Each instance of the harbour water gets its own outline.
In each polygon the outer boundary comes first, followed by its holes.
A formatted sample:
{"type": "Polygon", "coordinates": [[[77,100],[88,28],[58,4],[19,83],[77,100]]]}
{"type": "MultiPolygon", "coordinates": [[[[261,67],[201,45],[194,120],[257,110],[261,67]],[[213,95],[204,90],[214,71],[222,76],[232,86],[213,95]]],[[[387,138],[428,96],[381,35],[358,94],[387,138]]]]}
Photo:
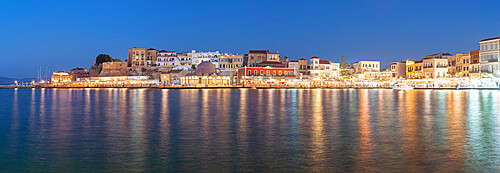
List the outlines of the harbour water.
{"type": "Polygon", "coordinates": [[[0,89],[0,170],[7,172],[31,172],[36,171],[59,172],[128,172],[132,171],[247,172],[333,172],[355,171],[398,172],[455,172],[459,171],[500,172],[500,90],[423,90],[397,91],[386,89],[177,89],[122,89],[0,89]]]}

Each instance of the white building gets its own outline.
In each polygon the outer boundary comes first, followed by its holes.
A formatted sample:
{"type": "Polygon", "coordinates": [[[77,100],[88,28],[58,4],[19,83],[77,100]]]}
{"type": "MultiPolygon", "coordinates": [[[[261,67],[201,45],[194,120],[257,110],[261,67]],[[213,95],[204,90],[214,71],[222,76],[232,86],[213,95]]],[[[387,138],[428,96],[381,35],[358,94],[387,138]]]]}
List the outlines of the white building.
{"type": "Polygon", "coordinates": [[[354,73],[362,74],[366,72],[380,72],[380,61],[359,61],[352,64],[351,63],[351,67],[354,69],[354,73]]]}
{"type": "Polygon", "coordinates": [[[177,52],[173,51],[170,51],[162,50],[158,52],[157,57],[157,67],[169,67],[173,68],[178,65],[180,65],[180,62],[177,56],[177,52]]]}
{"type": "Polygon", "coordinates": [[[294,74],[296,77],[299,71],[299,65],[298,61],[289,61],[288,64],[288,68],[292,68],[295,69],[294,72],[296,74],[294,74]]]}
{"type": "Polygon", "coordinates": [[[317,57],[314,57],[310,58],[310,66],[309,70],[310,74],[310,77],[314,79],[327,79],[338,78],[340,75],[339,71],[340,65],[339,63],[333,63],[326,60],[319,60],[321,59],[317,57]]]}
{"type": "Polygon", "coordinates": [[[499,49],[500,37],[496,37],[494,38],[490,38],[479,41],[480,47],[480,54],[481,62],[480,60],[481,68],[481,72],[484,73],[489,73],[495,76],[496,77],[500,77],[500,68],[499,57],[500,51],[499,49]]]}
{"type": "Polygon", "coordinates": [[[212,63],[218,67],[219,65],[218,60],[220,59],[218,58],[220,54],[219,51],[211,52],[201,52],[194,50],[193,49],[191,53],[192,57],[192,64],[197,66],[199,64],[202,62],[206,62],[207,61],[212,63]]]}
{"type": "Polygon", "coordinates": [[[177,55],[179,59],[180,65],[173,69],[185,70],[183,71],[188,71],[192,69],[192,53],[190,52],[184,52],[182,53],[178,53],[177,55]]]}
{"type": "Polygon", "coordinates": [[[448,67],[449,63],[448,62],[448,58],[453,56],[452,54],[446,53],[436,53],[438,54],[434,54],[426,56],[423,60],[423,74],[425,78],[445,78],[449,77],[448,71],[448,67]]]}

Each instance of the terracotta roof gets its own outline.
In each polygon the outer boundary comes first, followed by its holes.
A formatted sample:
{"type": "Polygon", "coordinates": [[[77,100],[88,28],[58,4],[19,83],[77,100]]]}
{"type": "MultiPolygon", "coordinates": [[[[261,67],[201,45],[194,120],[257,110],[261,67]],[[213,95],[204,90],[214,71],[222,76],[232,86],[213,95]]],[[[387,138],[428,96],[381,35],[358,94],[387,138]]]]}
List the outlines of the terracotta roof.
{"type": "Polygon", "coordinates": [[[326,60],[319,60],[319,64],[330,64],[330,62],[326,60]]]}
{"type": "Polygon", "coordinates": [[[155,50],[157,49],[151,48],[147,49],[150,50],[155,50]]]}
{"type": "Polygon", "coordinates": [[[490,38],[481,40],[480,42],[485,41],[497,39],[500,39],[500,37],[493,37],[495,38],[490,38]]]}
{"type": "Polygon", "coordinates": [[[303,58],[300,58],[302,59],[298,59],[301,60],[307,60],[303,58]]]}
{"type": "Polygon", "coordinates": [[[309,59],[320,59],[318,57],[314,56],[309,59]]]}
{"type": "Polygon", "coordinates": [[[293,61],[288,61],[291,62],[299,62],[296,60],[291,60],[293,61]]]}

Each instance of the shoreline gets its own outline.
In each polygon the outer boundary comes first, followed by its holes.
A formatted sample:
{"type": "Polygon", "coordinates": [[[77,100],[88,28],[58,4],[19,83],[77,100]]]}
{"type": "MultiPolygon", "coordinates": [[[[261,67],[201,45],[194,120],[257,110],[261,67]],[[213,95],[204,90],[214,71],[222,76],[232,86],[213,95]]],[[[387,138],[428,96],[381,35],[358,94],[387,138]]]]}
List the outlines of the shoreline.
{"type": "MultiPolygon", "coordinates": [[[[205,87],[194,87],[178,86],[174,87],[152,86],[129,86],[125,87],[113,86],[104,86],[82,87],[65,87],[43,86],[34,86],[4,85],[0,85],[0,89],[43,89],[41,88],[48,89],[88,89],[86,88],[93,89],[100,89],[115,88],[120,89],[124,88],[129,89],[393,89],[390,87],[297,87],[275,86],[261,86],[257,87],[243,86],[237,86],[205,87]]],[[[459,88],[445,87],[441,88],[427,87],[415,87],[414,90],[500,90],[500,88],[459,88]]]]}

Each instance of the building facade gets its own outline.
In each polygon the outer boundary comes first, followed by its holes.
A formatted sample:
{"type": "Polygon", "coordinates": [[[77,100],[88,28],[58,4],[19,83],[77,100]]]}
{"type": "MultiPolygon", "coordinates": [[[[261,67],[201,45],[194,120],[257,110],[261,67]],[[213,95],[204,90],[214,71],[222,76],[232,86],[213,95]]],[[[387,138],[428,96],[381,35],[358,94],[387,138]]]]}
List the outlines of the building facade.
{"type": "Polygon", "coordinates": [[[226,54],[222,55],[219,55],[219,61],[218,59],[219,64],[218,67],[223,75],[226,76],[235,76],[236,74],[237,69],[243,67],[243,55],[237,55],[226,54]]]}
{"type": "Polygon", "coordinates": [[[469,52],[470,62],[471,66],[470,64],[469,76],[472,78],[479,78],[481,75],[481,66],[480,61],[481,63],[480,56],[480,51],[478,50],[474,50],[476,51],[471,51],[469,52]]]}
{"type": "Polygon", "coordinates": [[[75,81],[76,81],[77,78],[88,77],[89,75],[88,71],[87,70],[87,69],[76,67],[78,68],[75,68],[71,70],[70,71],[71,77],[72,75],[72,80],[75,81]]]}
{"type": "Polygon", "coordinates": [[[352,64],[351,63],[351,67],[354,69],[354,73],[362,74],[366,72],[380,72],[380,61],[359,61],[352,64]]]}
{"type": "Polygon", "coordinates": [[[500,51],[499,47],[500,41],[500,37],[496,37],[494,38],[490,38],[479,41],[480,46],[481,72],[490,74],[496,77],[500,77],[500,66],[499,57],[500,51]]]}
{"type": "Polygon", "coordinates": [[[146,67],[146,58],[148,50],[144,48],[140,48],[134,47],[128,50],[128,58],[127,62],[129,67],[146,67]]]}
{"type": "Polygon", "coordinates": [[[193,50],[191,51],[192,59],[191,57],[192,62],[191,64],[196,66],[201,63],[204,62],[210,62],[213,64],[217,67],[218,67],[219,63],[218,64],[219,59],[219,55],[220,55],[219,51],[211,52],[204,52],[193,50]]]}
{"type": "Polygon", "coordinates": [[[57,71],[59,72],[54,72],[51,76],[51,83],[54,84],[68,83],[72,82],[72,78],[73,79],[70,73],[63,71],[57,71]]]}
{"type": "Polygon", "coordinates": [[[426,56],[423,60],[423,68],[424,78],[446,78],[449,76],[448,73],[448,67],[449,63],[448,62],[448,58],[452,56],[451,54],[447,53],[436,53],[438,54],[434,54],[426,56]]]}
{"type": "Polygon", "coordinates": [[[391,65],[391,74],[393,78],[406,78],[406,62],[392,62],[391,65]]]}
{"type": "Polygon", "coordinates": [[[459,53],[455,55],[456,59],[455,58],[456,64],[456,70],[455,77],[462,78],[466,78],[470,76],[470,74],[469,72],[471,68],[470,59],[469,53],[459,53]]]}
{"type": "Polygon", "coordinates": [[[250,67],[257,67],[257,64],[263,62],[267,61],[272,62],[281,62],[280,59],[280,54],[277,52],[272,52],[268,50],[249,50],[249,54],[245,54],[245,60],[244,58],[245,66],[250,67]]]}
{"type": "Polygon", "coordinates": [[[424,75],[423,74],[423,61],[421,60],[417,61],[407,60],[405,64],[406,64],[406,78],[409,79],[422,79],[424,75]]]}

